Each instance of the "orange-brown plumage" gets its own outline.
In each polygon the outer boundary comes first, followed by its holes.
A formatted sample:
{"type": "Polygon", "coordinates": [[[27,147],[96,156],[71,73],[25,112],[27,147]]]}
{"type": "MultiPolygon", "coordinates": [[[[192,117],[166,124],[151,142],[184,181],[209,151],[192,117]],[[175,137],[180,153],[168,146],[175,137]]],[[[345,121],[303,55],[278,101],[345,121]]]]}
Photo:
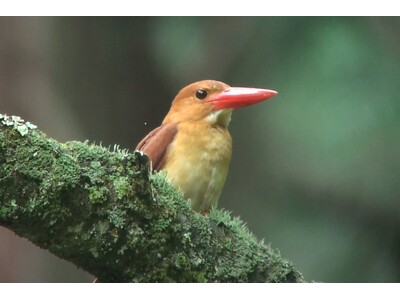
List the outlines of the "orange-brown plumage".
{"type": "Polygon", "coordinates": [[[149,133],[137,146],[136,150],[142,151],[150,158],[154,170],[165,170],[167,178],[175,187],[181,189],[195,211],[206,213],[212,208],[216,206],[228,173],[232,149],[232,142],[228,127],[233,109],[253,104],[267,99],[275,95],[276,91],[247,88],[232,88],[222,82],[211,80],[204,80],[189,85],[181,90],[175,98],[168,113],[164,119],[161,126],[149,133]]]}

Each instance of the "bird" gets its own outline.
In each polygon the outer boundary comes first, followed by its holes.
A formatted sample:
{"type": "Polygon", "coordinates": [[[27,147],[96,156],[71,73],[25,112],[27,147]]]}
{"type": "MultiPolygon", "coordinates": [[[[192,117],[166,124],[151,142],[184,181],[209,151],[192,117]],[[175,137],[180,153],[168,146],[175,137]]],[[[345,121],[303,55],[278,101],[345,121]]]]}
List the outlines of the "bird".
{"type": "Polygon", "coordinates": [[[203,80],[191,84],[181,89],[172,102],[170,109],[160,126],[148,133],[136,146],[136,151],[143,153],[148,157],[152,170],[157,171],[164,170],[168,181],[177,189],[181,190],[193,210],[207,216],[211,209],[216,207],[227,177],[232,153],[232,139],[228,129],[232,112],[235,109],[255,104],[268,99],[277,94],[275,90],[241,87],[232,87],[220,81],[214,80],[203,80]]]}

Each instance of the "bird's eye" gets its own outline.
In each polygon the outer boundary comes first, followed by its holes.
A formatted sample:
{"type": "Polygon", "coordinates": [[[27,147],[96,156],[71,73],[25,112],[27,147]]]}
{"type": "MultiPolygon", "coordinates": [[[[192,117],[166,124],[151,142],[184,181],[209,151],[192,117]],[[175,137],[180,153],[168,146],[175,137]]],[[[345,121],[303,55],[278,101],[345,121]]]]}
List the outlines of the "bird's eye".
{"type": "Polygon", "coordinates": [[[202,99],[201,100],[206,98],[208,94],[207,91],[203,90],[199,90],[196,92],[196,96],[198,99],[202,99]]]}

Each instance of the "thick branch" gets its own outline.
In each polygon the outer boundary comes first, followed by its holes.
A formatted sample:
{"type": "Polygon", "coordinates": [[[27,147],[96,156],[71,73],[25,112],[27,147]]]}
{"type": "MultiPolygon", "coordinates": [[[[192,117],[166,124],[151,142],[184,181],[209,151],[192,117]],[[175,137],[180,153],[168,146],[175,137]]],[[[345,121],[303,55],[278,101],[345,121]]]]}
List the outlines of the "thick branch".
{"type": "Polygon", "coordinates": [[[192,211],[183,197],[166,182],[162,173],[149,176],[146,157],[116,149],[110,151],[102,147],[78,142],[59,143],[47,137],[30,124],[24,123],[19,119],[0,115],[0,224],[9,228],[19,235],[86,270],[105,282],[170,282],[296,282],[304,280],[291,263],[281,258],[279,253],[256,239],[239,220],[231,218],[228,213],[215,209],[207,218],[192,211]]]}

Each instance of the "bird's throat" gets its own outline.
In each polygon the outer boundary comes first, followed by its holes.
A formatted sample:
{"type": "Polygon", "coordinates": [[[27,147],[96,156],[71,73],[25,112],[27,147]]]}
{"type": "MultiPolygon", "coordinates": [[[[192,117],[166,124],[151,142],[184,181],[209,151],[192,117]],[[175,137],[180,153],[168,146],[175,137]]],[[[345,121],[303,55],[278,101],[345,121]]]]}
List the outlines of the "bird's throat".
{"type": "Polygon", "coordinates": [[[211,123],[213,125],[218,125],[228,128],[229,124],[231,120],[232,109],[224,109],[222,110],[213,110],[207,117],[207,121],[211,123]]]}

